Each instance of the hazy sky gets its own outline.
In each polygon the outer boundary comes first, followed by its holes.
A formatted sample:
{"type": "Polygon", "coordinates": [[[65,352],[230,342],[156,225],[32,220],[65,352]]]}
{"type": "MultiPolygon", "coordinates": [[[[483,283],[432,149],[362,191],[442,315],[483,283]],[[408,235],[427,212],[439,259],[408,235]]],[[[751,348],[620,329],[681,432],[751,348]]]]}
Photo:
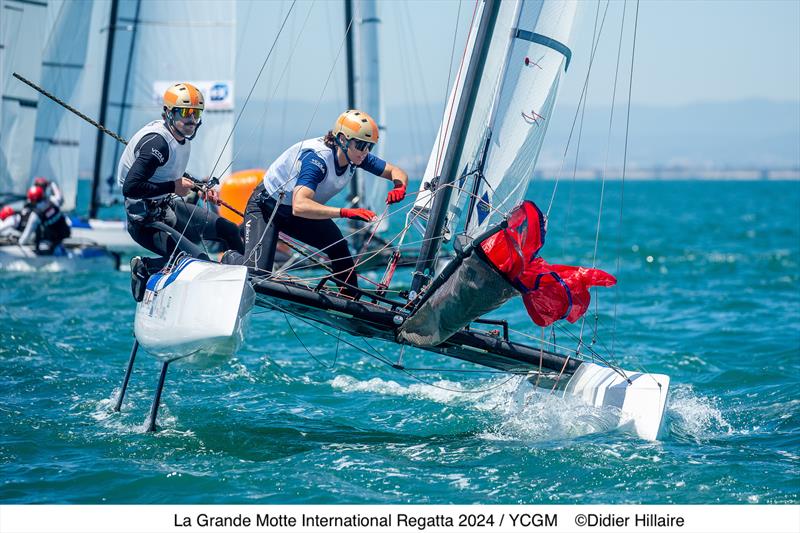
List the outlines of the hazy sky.
{"type": "MultiPolygon", "coordinates": [[[[647,0],[640,2],[632,103],[660,105],[677,105],[694,102],[723,101],[757,98],[800,101],[800,0],[698,1],[647,0]]],[[[379,43],[385,100],[397,104],[426,101],[443,102],[454,35],[457,55],[461,52],[474,5],[473,0],[388,0],[378,2],[378,12],[383,24],[379,43]]],[[[344,26],[342,2],[331,0],[297,1],[257,90],[261,98],[274,93],[276,98],[344,100],[344,58],[341,54],[324,95],[320,96],[342,38],[344,26]],[[275,89],[279,73],[287,66],[289,49],[295,52],[282,84],[275,89]]],[[[237,94],[242,99],[250,88],[291,2],[274,0],[238,0],[239,40],[237,66],[237,94]]],[[[600,41],[590,92],[590,104],[609,104],[623,7],[622,1],[611,1],[600,41]]],[[[598,1],[581,1],[572,41],[573,65],[562,89],[561,102],[576,102],[586,71],[598,1]]],[[[635,2],[627,2],[626,31],[623,46],[623,72],[629,72],[632,23],[636,6],[635,2]]],[[[627,87],[627,73],[619,79],[627,87]]],[[[607,2],[600,2],[601,17],[607,2]]]]}

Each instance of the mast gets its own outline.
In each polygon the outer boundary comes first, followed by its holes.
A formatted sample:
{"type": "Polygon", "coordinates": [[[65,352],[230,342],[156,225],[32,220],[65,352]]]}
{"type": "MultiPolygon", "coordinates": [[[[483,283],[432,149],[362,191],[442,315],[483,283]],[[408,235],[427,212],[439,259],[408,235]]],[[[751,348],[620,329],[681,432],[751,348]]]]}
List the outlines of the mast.
{"type": "Polygon", "coordinates": [[[451,138],[444,157],[441,173],[433,186],[434,198],[419,257],[413,275],[411,291],[413,299],[425,282],[431,278],[441,243],[443,228],[452,192],[451,184],[456,180],[456,165],[463,147],[464,138],[467,132],[466,121],[474,104],[480,78],[479,74],[483,69],[487,54],[489,41],[496,18],[500,0],[484,0],[485,3],[472,52],[473,60],[469,61],[468,68],[465,74],[464,89],[455,111],[451,138]]]}
{"type": "MultiPolygon", "coordinates": [[[[353,0],[344,0],[344,11],[345,15],[344,26],[346,45],[346,73],[347,95],[347,109],[356,109],[354,51],[353,35],[356,23],[353,19],[353,0]]],[[[358,176],[354,175],[350,182],[347,200],[349,206],[353,206],[357,203],[358,197],[358,176]]],[[[359,227],[356,221],[351,219],[348,224],[354,232],[359,227]]],[[[357,239],[354,243],[355,247],[360,247],[361,234],[359,232],[357,239]]]]}
{"type": "MultiPolygon", "coordinates": [[[[117,16],[119,0],[112,0],[109,21],[109,29],[104,69],[99,118],[99,124],[105,124],[107,112],[111,70],[112,66],[117,16]]],[[[96,142],[95,161],[92,183],[92,188],[89,211],[89,218],[96,218],[99,207],[99,190],[100,184],[104,137],[104,133],[98,130],[96,142]]]]}

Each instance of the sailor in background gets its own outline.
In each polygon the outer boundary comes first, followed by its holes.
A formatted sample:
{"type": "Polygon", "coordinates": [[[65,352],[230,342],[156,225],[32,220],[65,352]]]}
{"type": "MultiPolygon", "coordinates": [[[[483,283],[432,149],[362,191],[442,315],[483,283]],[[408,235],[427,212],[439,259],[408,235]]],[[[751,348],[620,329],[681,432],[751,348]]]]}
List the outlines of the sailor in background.
{"type": "Polygon", "coordinates": [[[387,198],[389,204],[401,201],[405,197],[408,178],[405,171],[369,153],[379,138],[378,125],[367,113],[350,109],[339,116],[332,129],[323,137],[304,140],[290,147],[271,164],[264,176],[262,183],[255,188],[246,206],[244,221],[245,231],[245,256],[228,252],[221,258],[224,263],[243,264],[256,269],[257,273],[268,273],[272,271],[279,231],[284,233],[321,251],[331,259],[334,280],[343,288],[342,294],[354,295],[353,287],[358,287],[357,278],[353,273],[354,262],[341,231],[332,219],[347,218],[369,222],[376,218],[376,213],[364,208],[333,207],[324,205],[348,185],[357,167],[374,175],[393,181],[394,185],[387,198]]]}
{"type": "Polygon", "coordinates": [[[51,181],[44,177],[35,177],[33,181],[33,186],[41,187],[45,192],[51,202],[52,202],[60,208],[63,206],[64,199],[61,190],[55,181],[51,181]]]}
{"type": "Polygon", "coordinates": [[[4,206],[0,211],[0,240],[8,242],[16,243],[23,229],[23,221],[22,214],[10,206],[4,206]]]}
{"type": "Polygon", "coordinates": [[[62,241],[70,236],[71,230],[64,213],[60,209],[50,198],[45,196],[45,188],[34,185],[27,192],[27,203],[25,208],[28,212],[26,223],[18,242],[21,245],[33,245],[35,253],[42,255],[53,255],[63,251],[60,245],[62,241]]]}
{"type": "MultiPolygon", "coordinates": [[[[123,191],[128,222],[128,232],[134,240],[145,248],[158,254],[158,258],[135,257],[131,260],[132,292],[137,302],[142,300],[149,275],[161,269],[176,248],[196,257],[209,259],[202,247],[202,240],[221,241],[223,250],[245,251],[236,225],[220,217],[211,209],[186,203],[184,199],[197,184],[185,173],[191,150],[191,142],[200,127],[204,103],[203,95],[196,87],[188,83],[180,83],[170,87],[164,94],[162,118],[146,125],[132,137],[122,155],[117,168],[117,180],[123,191]]],[[[217,190],[210,189],[205,197],[208,202],[218,203],[217,190]]]]}

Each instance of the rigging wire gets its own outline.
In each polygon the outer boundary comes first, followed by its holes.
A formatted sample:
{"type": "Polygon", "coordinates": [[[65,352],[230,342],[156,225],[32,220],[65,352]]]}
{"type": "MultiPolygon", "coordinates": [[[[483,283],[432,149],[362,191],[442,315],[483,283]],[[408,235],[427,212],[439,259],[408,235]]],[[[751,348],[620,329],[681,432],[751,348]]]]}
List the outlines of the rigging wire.
{"type": "MultiPolygon", "coordinates": [[[[367,342],[365,338],[360,338],[372,351],[367,350],[345,339],[337,338],[342,342],[377,361],[398,371],[419,382],[434,388],[450,392],[468,394],[475,394],[489,392],[502,387],[511,381],[518,378],[519,374],[512,373],[509,378],[497,384],[480,389],[465,390],[461,389],[454,389],[442,386],[424,379],[412,373],[411,370],[404,367],[399,367],[386,358],[379,355],[376,349],[367,342]]],[[[334,336],[320,326],[299,316],[295,316],[296,319],[328,336],[334,336]]],[[[333,368],[324,365],[320,360],[311,353],[301,340],[301,344],[309,355],[316,361],[327,369],[333,368]]],[[[448,369],[437,370],[435,369],[420,369],[423,371],[431,371],[446,372],[451,371],[448,369]]],[[[280,306],[275,305],[275,308],[286,313],[280,306]]],[[[496,372],[479,370],[479,372],[490,373],[498,373],[496,372]]]]}
{"type": "MultiPolygon", "coordinates": [[[[572,124],[560,165],[559,170],[556,175],[556,180],[546,214],[549,219],[550,213],[553,206],[561,175],[562,170],[568,153],[575,127],[581,108],[583,101],[586,97],[588,90],[589,79],[594,62],[595,54],[599,40],[599,33],[594,31],[593,34],[597,34],[597,38],[593,37],[593,41],[591,49],[588,68],[573,119],[572,124]]],[[[600,0],[598,0],[598,12],[599,13],[600,0]]],[[[600,34],[602,31],[602,25],[601,23],[600,34]]],[[[608,3],[607,1],[606,12],[608,8],[608,3]]],[[[605,21],[605,14],[602,20],[605,21]]]]}
{"type": "MultiPolygon", "coordinates": [[[[617,275],[621,269],[621,233],[623,216],[624,194],[624,188],[626,175],[628,146],[630,119],[630,115],[632,88],[634,70],[636,43],[636,39],[638,27],[639,0],[637,0],[634,21],[633,35],[631,51],[631,62],[627,100],[624,150],[623,155],[623,166],[621,180],[620,205],[619,211],[618,232],[617,236],[618,240],[617,245],[618,252],[617,259],[617,275]]],[[[611,353],[615,353],[615,347],[617,320],[617,298],[615,298],[613,327],[612,330],[611,353]]]]}
{"type": "Polygon", "coordinates": [[[229,134],[211,171],[210,175],[213,176],[225,150],[231,139],[242,117],[268,61],[272,54],[283,30],[292,12],[297,0],[293,0],[283,21],[277,33],[263,62],[254,82],[251,87],[239,113],[229,134]]]}

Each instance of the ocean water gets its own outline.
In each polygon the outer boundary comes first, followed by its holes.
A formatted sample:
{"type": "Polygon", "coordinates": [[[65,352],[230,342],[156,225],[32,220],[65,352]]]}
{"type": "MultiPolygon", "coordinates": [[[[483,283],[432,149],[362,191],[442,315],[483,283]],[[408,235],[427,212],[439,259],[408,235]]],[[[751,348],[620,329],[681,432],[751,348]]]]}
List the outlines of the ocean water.
{"type": "MultiPolygon", "coordinates": [[[[496,374],[452,372],[475,367],[438,356],[404,353],[404,364],[435,369],[404,375],[364,354],[376,350],[391,360],[400,356],[396,345],[341,339],[278,313],[255,309],[246,345],[235,358],[211,370],[170,367],[156,435],[144,432],[144,423],[158,377],[159,363],[140,351],[121,414],[111,411],[132,344],[133,306],[126,272],[0,274],[0,503],[488,503],[800,503],[800,182],[635,182],[606,184],[602,211],[599,182],[559,183],[542,257],[554,262],[599,266],[619,276],[618,286],[598,291],[583,332],[588,340],[596,326],[598,342],[624,367],[670,374],[665,438],[651,443],[612,429],[604,412],[545,393],[519,392],[519,379],[496,374]],[[599,214],[601,222],[597,257],[593,256],[599,214]]],[[[495,313],[523,335],[541,336],[518,302],[495,313]]],[[[528,196],[547,211],[554,183],[534,182],[528,196]]],[[[567,335],[558,330],[559,342],[569,343],[567,335]]]]}

